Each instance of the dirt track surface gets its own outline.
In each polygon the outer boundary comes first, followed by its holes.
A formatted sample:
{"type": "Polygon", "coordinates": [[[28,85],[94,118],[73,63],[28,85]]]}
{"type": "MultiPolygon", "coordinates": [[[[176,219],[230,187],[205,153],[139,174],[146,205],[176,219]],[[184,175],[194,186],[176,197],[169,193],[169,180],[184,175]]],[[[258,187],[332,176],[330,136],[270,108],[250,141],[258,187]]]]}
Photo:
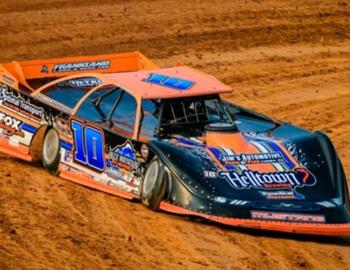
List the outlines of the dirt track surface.
{"type": "MultiPolygon", "coordinates": [[[[212,74],[241,92],[226,97],[246,107],[259,109],[285,121],[290,121],[308,129],[325,131],[333,140],[344,164],[347,175],[350,179],[350,4],[347,0],[337,1],[282,1],[278,0],[260,1],[111,1],[15,0],[0,1],[0,62],[30,59],[130,51],[139,50],[163,67],[181,62],[212,74]]],[[[31,165],[0,154],[0,269],[350,269],[350,240],[286,235],[237,230],[171,215],[147,211],[141,205],[84,188],[50,175],[38,165],[31,165]]]]}

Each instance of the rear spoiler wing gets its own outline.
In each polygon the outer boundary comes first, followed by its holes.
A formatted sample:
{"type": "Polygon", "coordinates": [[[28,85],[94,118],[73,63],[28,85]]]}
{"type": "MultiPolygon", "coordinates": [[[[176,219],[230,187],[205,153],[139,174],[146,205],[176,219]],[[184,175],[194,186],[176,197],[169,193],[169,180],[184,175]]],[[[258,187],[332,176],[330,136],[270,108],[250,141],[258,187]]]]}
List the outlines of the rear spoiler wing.
{"type": "Polygon", "coordinates": [[[152,61],[139,52],[130,52],[128,53],[113,54],[107,55],[87,56],[56,58],[41,60],[22,61],[18,62],[14,61],[10,63],[0,64],[0,81],[11,86],[18,86],[20,84],[33,91],[32,87],[27,83],[32,80],[56,78],[84,73],[108,73],[129,72],[134,71],[155,69],[158,68],[152,61]]]}

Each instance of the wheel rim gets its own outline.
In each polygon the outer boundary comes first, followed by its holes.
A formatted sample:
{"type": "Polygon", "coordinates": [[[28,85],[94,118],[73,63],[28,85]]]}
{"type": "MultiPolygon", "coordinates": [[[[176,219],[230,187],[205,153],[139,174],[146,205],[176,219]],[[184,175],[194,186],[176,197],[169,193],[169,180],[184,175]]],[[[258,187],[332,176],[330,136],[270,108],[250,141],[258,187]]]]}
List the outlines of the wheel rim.
{"type": "Polygon", "coordinates": [[[158,176],[159,169],[158,165],[156,161],[155,161],[151,163],[146,172],[143,182],[143,193],[145,194],[149,194],[154,186],[155,183],[158,176]]]}
{"type": "Polygon", "coordinates": [[[43,157],[46,164],[51,164],[55,159],[56,158],[59,147],[59,141],[58,136],[55,130],[51,129],[52,130],[49,130],[45,137],[44,144],[43,153],[43,157]]]}

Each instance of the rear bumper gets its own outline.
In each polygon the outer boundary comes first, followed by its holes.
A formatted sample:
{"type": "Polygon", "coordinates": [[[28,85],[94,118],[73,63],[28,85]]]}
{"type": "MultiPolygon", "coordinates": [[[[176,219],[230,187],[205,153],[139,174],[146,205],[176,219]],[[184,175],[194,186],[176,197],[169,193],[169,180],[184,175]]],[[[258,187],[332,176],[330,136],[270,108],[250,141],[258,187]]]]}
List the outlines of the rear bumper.
{"type": "Polygon", "coordinates": [[[202,213],[186,209],[166,202],[161,202],[160,208],[165,211],[177,214],[188,215],[200,217],[219,223],[230,226],[264,230],[281,232],[301,234],[315,235],[334,236],[350,236],[350,223],[334,224],[327,224],[311,223],[291,222],[271,221],[248,219],[237,218],[216,216],[202,213]]]}

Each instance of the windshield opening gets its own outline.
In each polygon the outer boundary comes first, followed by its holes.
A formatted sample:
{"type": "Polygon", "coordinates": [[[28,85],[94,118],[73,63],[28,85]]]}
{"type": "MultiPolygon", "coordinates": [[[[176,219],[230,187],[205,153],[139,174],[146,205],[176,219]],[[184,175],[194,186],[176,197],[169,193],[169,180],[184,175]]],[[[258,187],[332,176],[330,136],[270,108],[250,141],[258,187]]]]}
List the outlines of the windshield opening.
{"type": "Polygon", "coordinates": [[[165,100],[163,104],[160,125],[161,127],[181,125],[189,125],[193,124],[198,125],[204,125],[215,122],[220,122],[229,123],[229,119],[226,114],[225,111],[221,105],[220,99],[216,96],[206,96],[208,97],[192,98],[179,99],[169,100],[165,100]]]}
{"type": "Polygon", "coordinates": [[[142,101],[142,115],[140,129],[140,135],[149,137],[154,135],[177,134],[185,134],[201,135],[205,130],[205,126],[212,123],[225,123],[232,124],[232,121],[223,106],[218,95],[209,95],[211,96],[206,96],[170,99],[166,99],[162,100],[158,99],[150,100],[147,99],[142,101]]]}

